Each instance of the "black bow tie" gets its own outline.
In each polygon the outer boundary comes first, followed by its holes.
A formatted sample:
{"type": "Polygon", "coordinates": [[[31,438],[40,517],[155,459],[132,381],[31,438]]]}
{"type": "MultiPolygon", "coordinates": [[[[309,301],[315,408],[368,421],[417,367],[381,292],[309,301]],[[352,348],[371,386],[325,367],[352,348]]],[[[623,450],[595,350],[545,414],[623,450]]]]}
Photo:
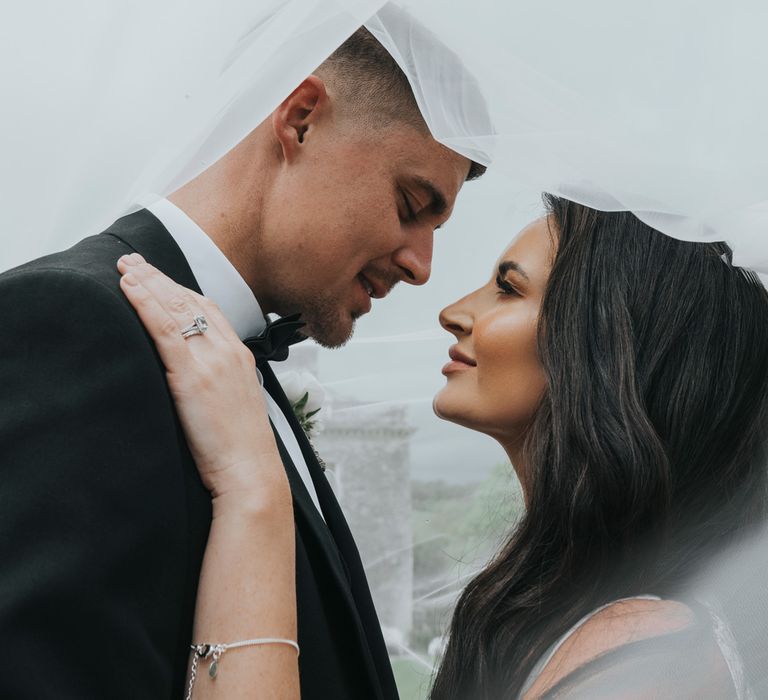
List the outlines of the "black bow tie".
{"type": "Polygon", "coordinates": [[[283,361],[287,359],[289,354],[289,346],[302,341],[307,337],[298,331],[307,324],[299,320],[301,314],[293,314],[268,323],[263,332],[257,336],[246,338],[243,342],[251,351],[258,361],[283,361]]]}

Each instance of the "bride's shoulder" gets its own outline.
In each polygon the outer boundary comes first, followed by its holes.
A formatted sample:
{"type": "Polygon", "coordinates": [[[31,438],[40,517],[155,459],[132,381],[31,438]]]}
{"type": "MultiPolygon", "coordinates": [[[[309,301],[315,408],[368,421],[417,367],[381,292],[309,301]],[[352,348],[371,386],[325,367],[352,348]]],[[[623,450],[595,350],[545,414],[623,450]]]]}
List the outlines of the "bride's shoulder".
{"type": "Polygon", "coordinates": [[[597,611],[566,639],[553,657],[552,662],[560,661],[574,663],[579,666],[593,658],[626,644],[661,635],[680,631],[691,627],[697,623],[696,615],[691,608],[684,603],[672,600],[640,599],[628,599],[612,603],[597,611]]]}
{"type": "MultiPolygon", "coordinates": [[[[534,698],[573,676],[585,669],[598,670],[594,664],[597,660],[615,658],[616,663],[626,666],[629,656],[625,654],[611,654],[623,650],[644,649],[641,653],[643,659],[649,658],[644,644],[635,644],[653,640],[674,639],[680,634],[697,629],[700,621],[695,612],[687,605],[679,601],[641,598],[634,598],[615,602],[598,609],[564,637],[524,697],[534,698]]],[[[604,676],[606,670],[602,668],[598,672],[604,676]]]]}

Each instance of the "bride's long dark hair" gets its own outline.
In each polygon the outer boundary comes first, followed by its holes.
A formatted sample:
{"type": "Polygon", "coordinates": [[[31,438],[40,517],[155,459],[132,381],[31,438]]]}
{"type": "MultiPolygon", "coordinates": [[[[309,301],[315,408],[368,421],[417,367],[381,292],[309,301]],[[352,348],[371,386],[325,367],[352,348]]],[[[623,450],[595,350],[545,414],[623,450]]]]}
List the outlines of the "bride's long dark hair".
{"type": "Polygon", "coordinates": [[[629,213],[601,212],[549,195],[544,195],[557,251],[540,313],[539,351],[548,386],[526,438],[527,512],[493,562],[466,587],[455,609],[447,648],[433,687],[432,700],[515,698],[535,662],[558,637],[593,608],[620,597],[648,593],[670,598],[680,595],[685,580],[717,552],[763,520],[766,503],[766,433],[768,426],[768,295],[756,275],[731,266],[731,251],[724,243],[681,243],[654,230],[629,213]]]}

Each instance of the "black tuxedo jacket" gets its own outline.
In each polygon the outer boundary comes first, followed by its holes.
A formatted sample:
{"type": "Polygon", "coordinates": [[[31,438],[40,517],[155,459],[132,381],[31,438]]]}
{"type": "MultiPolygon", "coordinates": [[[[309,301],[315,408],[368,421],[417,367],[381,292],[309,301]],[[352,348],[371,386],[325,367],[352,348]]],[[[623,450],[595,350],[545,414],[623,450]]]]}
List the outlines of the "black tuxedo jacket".
{"type": "MultiPolygon", "coordinates": [[[[210,497],[202,485],[184,438],[154,345],[120,290],[116,262],[120,255],[136,251],[179,283],[200,290],[178,246],[156,218],[144,210],[120,219],[104,233],[86,239],[67,251],[36,260],[0,275],[0,633],[2,637],[0,699],[183,698],[197,583],[211,518],[210,497]]],[[[398,695],[359,556],[343,516],[315,456],[270,368],[262,367],[265,385],[291,422],[309,468],[327,524],[320,517],[284,446],[278,442],[293,492],[296,527],[297,587],[302,698],[313,700],[388,700],[398,695]]]]}

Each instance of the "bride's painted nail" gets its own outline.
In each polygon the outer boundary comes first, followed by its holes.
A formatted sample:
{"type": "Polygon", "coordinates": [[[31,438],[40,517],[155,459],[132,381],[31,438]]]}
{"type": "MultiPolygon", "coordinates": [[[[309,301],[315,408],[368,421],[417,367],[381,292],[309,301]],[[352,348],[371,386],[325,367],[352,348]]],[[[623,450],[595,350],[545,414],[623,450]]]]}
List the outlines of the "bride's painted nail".
{"type": "Polygon", "coordinates": [[[131,286],[138,286],[138,281],[135,276],[130,273],[126,273],[128,274],[123,275],[122,280],[126,285],[131,286]]]}
{"type": "Polygon", "coordinates": [[[144,263],[146,262],[144,258],[138,253],[132,253],[131,256],[130,256],[135,263],[144,263]]]}
{"type": "Polygon", "coordinates": [[[135,265],[136,261],[130,256],[132,255],[124,255],[119,258],[119,262],[121,262],[126,265],[135,265]]]}

